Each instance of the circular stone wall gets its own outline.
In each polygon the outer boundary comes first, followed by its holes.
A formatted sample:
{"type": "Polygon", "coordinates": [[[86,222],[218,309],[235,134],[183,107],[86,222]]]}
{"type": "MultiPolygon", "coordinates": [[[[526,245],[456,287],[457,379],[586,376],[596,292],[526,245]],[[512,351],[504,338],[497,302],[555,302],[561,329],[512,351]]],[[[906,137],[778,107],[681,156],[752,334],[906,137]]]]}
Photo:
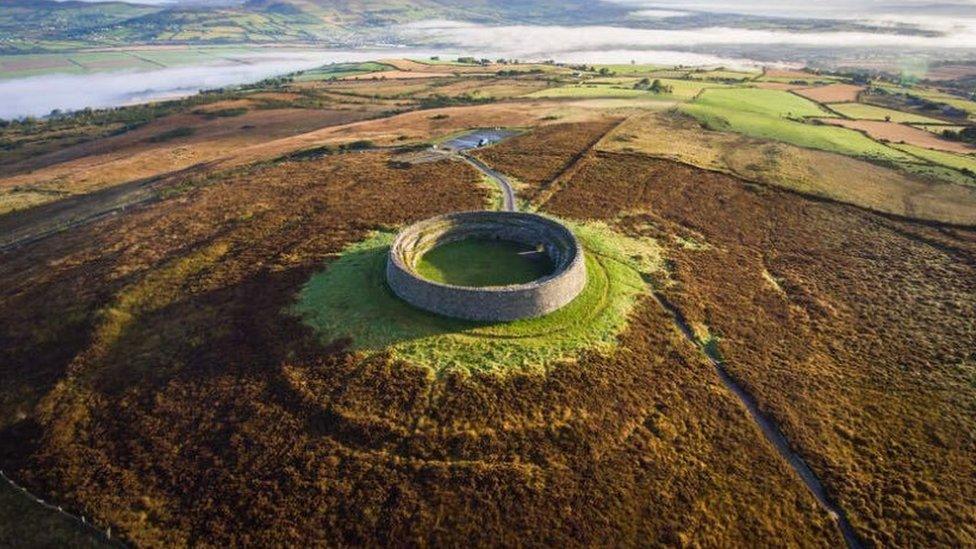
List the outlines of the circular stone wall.
{"type": "Polygon", "coordinates": [[[398,234],[390,249],[386,270],[387,283],[398,297],[419,308],[446,316],[477,321],[509,321],[545,315],[566,305],[580,293],[586,284],[586,270],[582,249],[573,233],[560,223],[536,214],[500,211],[474,211],[447,214],[422,221],[408,227],[398,234]],[[433,281],[418,275],[414,266],[425,253],[437,246],[470,238],[480,238],[506,240],[542,248],[555,266],[551,274],[528,283],[507,286],[477,287],[456,286],[433,281]]]}

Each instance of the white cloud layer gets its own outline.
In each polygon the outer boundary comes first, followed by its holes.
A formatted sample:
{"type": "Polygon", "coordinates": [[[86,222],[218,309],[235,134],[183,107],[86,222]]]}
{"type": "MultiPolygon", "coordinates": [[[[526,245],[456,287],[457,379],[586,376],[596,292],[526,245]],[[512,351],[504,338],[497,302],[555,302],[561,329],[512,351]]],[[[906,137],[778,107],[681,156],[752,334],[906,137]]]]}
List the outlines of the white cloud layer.
{"type": "MultiPolygon", "coordinates": [[[[760,64],[752,60],[739,58],[670,50],[600,49],[602,50],[581,50],[561,53],[555,60],[573,64],[625,64],[632,61],[643,64],[650,64],[668,66],[723,67],[729,69],[739,69],[744,70],[757,68],[760,64]]],[[[762,65],[772,65],[798,68],[799,65],[768,63],[762,65]]],[[[537,59],[547,58],[550,56],[541,56],[537,59]]]]}
{"type": "Polygon", "coordinates": [[[718,13],[733,13],[763,16],[809,18],[837,18],[864,17],[879,13],[932,14],[936,13],[962,15],[973,12],[976,5],[972,0],[940,0],[936,2],[928,0],[818,0],[814,2],[807,0],[752,0],[748,1],[734,0],[601,0],[638,9],[672,9],[718,13]]]}
{"type": "Polygon", "coordinates": [[[241,58],[249,64],[196,65],[145,71],[103,72],[87,74],[55,74],[0,81],[0,118],[47,115],[52,109],[77,110],[87,107],[101,108],[189,95],[201,90],[247,83],[282,74],[316,67],[333,62],[366,61],[403,53],[367,51],[346,52],[336,51],[288,52],[254,53],[241,58]]]}
{"type": "Polygon", "coordinates": [[[656,9],[641,9],[643,10],[638,10],[632,13],[632,15],[645,18],[654,19],[662,19],[685,16],[690,14],[690,12],[683,11],[656,9]]]}
{"type": "Polygon", "coordinates": [[[401,27],[416,39],[424,38],[473,50],[485,49],[527,56],[533,55],[559,57],[560,53],[584,50],[653,48],[676,48],[715,45],[761,45],[826,46],[837,48],[895,47],[900,48],[959,48],[976,49],[976,25],[960,25],[944,36],[924,36],[861,32],[796,32],[718,27],[684,30],[646,29],[603,26],[530,26],[526,25],[488,26],[452,21],[425,21],[401,27]]]}
{"type": "Polygon", "coordinates": [[[733,14],[800,19],[805,18],[846,20],[882,26],[904,26],[955,34],[976,33],[976,1],[971,0],[941,1],[934,3],[927,0],[818,0],[814,2],[807,0],[755,0],[747,2],[738,2],[730,0],[602,0],[635,8],[634,16],[648,10],[665,12],[671,9],[679,9],[683,11],[733,14]]]}

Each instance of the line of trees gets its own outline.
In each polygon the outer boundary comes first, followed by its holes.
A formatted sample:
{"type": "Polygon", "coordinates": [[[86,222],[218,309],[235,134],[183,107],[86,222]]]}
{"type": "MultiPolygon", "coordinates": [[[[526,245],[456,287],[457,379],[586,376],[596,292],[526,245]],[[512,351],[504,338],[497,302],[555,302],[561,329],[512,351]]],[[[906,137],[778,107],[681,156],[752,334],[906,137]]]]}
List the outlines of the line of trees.
{"type": "Polygon", "coordinates": [[[673,86],[668,84],[664,84],[658,79],[651,80],[646,77],[634,84],[634,89],[644,90],[649,91],[655,94],[671,94],[674,90],[673,86]]]}
{"type": "Polygon", "coordinates": [[[946,129],[942,131],[942,137],[950,140],[976,144],[976,126],[968,126],[957,131],[946,129]]]}

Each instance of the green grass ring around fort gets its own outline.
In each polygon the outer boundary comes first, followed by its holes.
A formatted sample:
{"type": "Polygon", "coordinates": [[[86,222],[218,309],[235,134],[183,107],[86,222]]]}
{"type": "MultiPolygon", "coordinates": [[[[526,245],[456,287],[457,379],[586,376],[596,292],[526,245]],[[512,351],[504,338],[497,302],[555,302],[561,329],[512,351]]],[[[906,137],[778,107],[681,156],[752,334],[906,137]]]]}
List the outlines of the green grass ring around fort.
{"type": "Polygon", "coordinates": [[[630,311],[641,296],[647,293],[646,277],[664,272],[661,251],[655,240],[627,237],[599,222],[560,222],[573,232],[583,252],[586,283],[577,296],[561,308],[546,315],[510,321],[473,321],[439,315],[416,307],[399,298],[387,284],[386,271],[390,250],[397,234],[384,231],[374,233],[362,241],[350,245],[321,271],[313,275],[300,292],[291,311],[317,332],[323,343],[344,339],[349,341],[351,350],[368,354],[389,352],[393,358],[428,367],[437,372],[452,369],[501,372],[531,369],[544,369],[559,361],[572,359],[581,351],[610,352],[617,344],[617,337],[626,326],[630,311]]]}

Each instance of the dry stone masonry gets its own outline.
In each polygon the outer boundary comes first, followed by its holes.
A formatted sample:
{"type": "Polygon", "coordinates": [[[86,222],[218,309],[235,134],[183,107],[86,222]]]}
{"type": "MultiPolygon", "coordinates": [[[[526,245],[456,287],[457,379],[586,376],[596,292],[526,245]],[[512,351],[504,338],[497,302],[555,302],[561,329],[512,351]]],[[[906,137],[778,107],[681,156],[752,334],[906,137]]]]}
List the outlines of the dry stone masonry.
{"type": "Polygon", "coordinates": [[[472,211],[451,213],[431,218],[407,227],[397,236],[390,249],[386,270],[387,282],[394,293],[402,299],[419,308],[445,316],[476,321],[509,321],[545,315],[565,306],[581,292],[586,283],[586,269],[582,250],[577,239],[567,227],[551,219],[531,213],[503,211],[472,211]],[[433,247],[470,238],[486,238],[512,241],[543,249],[549,256],[554,266],[553,273],[528,283],[494,287],[468,287],[445,284],[426,279],[417,274],[415,267],[420,258],[433,247]]]}

